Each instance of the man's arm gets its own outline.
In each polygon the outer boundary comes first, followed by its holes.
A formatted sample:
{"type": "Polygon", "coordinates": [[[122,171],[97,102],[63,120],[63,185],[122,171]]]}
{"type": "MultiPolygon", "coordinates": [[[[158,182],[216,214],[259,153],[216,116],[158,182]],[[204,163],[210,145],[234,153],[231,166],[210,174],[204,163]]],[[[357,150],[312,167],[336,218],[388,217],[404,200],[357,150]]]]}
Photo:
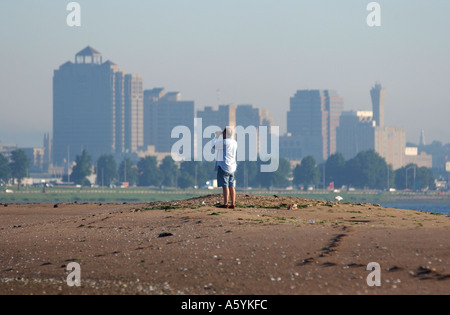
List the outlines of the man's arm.
{"type": "Polygon", "coordinates": [[[212,141],[212,145],[213,149],[218,149],[223,148],[223,139],[221,139],[222,135],[222,131],[218,131],[215,133],[215,137],[212,141]]]}

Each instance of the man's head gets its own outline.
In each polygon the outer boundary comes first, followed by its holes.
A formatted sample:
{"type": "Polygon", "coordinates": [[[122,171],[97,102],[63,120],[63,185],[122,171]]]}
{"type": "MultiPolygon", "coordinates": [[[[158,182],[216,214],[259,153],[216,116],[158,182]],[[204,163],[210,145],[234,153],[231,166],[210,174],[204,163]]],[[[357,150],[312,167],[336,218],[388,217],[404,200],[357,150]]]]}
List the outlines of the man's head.
{"type": "Polygon", "coordinates": [[[233,129],[233,128],[229,126],[225,128],[223,132],[223,137],[224,139],[228,138],[232,138],[234,134],[233,129]]]}

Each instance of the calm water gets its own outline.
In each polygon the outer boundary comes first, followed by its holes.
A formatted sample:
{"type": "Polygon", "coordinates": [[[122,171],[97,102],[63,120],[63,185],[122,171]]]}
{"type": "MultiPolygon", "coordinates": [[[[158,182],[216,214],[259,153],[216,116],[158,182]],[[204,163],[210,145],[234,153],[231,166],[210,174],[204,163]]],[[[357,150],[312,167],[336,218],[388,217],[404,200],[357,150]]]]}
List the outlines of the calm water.
{"type": "Polygon", "coordinates": [[[450,216],[450,204],[441,204],[423,203],[417,202],[419,203],[398,203],[392,202],[394,203],[386,203],[380,204],[385,207],[401,209],[414,210],[435,213],[444,214],[450,216]]]}

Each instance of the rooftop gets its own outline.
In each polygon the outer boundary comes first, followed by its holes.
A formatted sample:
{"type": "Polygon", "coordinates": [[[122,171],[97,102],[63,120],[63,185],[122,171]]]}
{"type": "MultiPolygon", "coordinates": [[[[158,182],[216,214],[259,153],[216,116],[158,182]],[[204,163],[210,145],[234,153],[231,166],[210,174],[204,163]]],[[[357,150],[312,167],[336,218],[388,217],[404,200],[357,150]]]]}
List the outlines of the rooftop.
{"type": "Polygon", "coordinates": [[[89,46],[88,46],[76,54],[76,56],[101,56],[102,54],[96,50],[89,46]]]}

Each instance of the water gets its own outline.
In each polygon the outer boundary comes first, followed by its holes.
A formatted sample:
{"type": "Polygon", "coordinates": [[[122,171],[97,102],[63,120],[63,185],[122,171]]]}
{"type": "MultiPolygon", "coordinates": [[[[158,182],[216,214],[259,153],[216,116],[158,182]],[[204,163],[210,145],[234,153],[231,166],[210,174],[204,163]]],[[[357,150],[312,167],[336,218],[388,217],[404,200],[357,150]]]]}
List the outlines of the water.
{"type": "Polygon", "coordinates": [[[447,215],[450,216],[450,204],[439,203],[435,204],[431,203],[419,203],[421,202],[415,203],[393,202],[389,203],[385,203],[381,204],[382,206],[390,208],[412,210],[441,214],[447,215]]]}

